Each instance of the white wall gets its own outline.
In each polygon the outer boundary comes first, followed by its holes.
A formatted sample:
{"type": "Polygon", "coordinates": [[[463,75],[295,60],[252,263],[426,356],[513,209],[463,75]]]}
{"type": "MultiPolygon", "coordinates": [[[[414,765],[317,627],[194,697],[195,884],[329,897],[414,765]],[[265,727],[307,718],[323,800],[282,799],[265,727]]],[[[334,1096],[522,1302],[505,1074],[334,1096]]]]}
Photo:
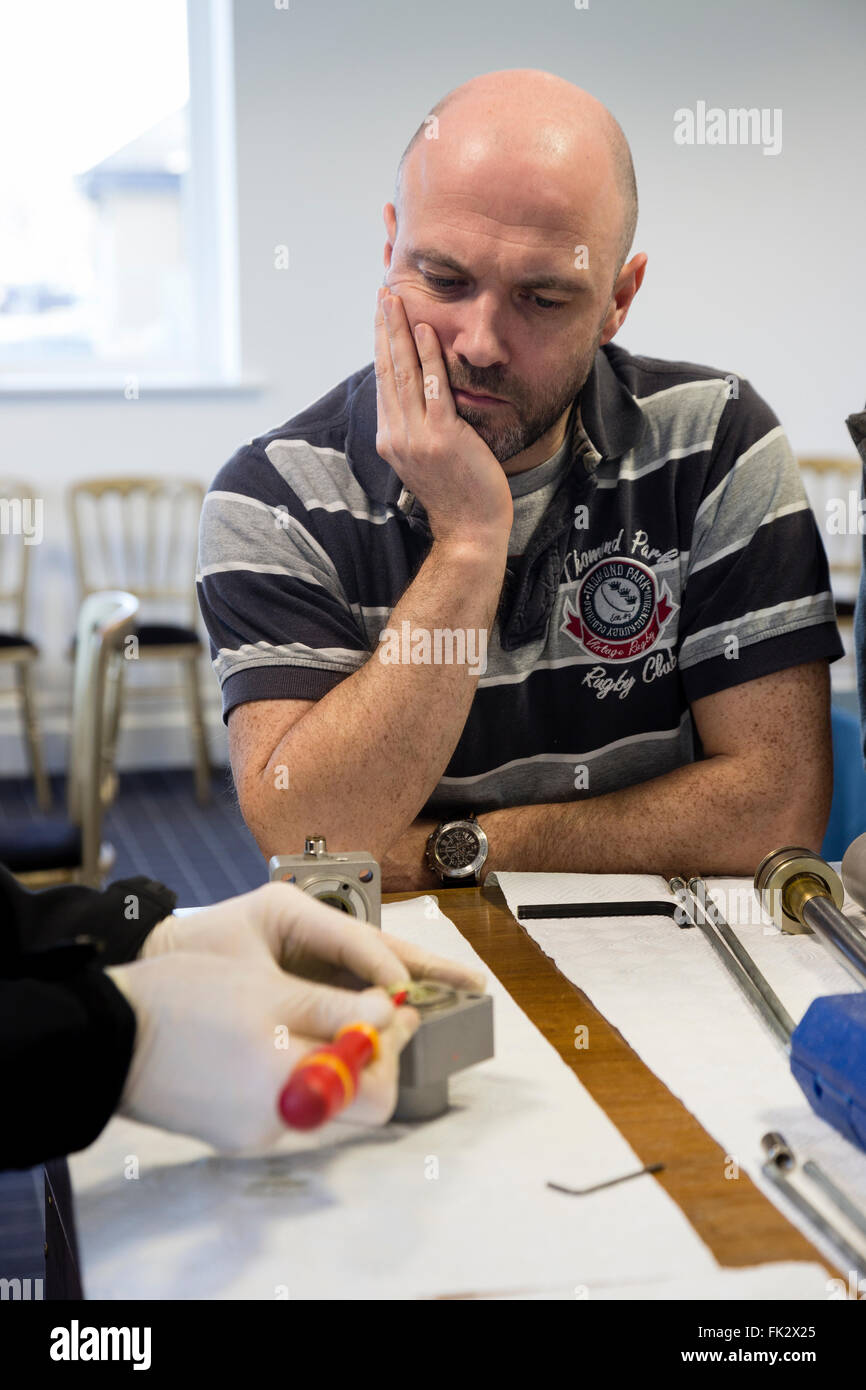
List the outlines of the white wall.
{"type": "MultiPolygon", "coordinates": [[[[92,397],[2,401],[2,469],[36,478],[46,502],[46,538],[35,557],[32,632],[44,645],[42,696],[51,762],[62,763],[69,672],[65,654],[75,606],[63,505],[64,486],[74,477],[118,471],[185,472],[207,482],[239,443],[291,416],[372,356],[372,313],[382,265],[382,205],[391,198],[395,165],[407,140],[439,95],[476,73],[520,65],[548,69],[586,87],[612,108],[632,143],[642,209],[635,247],[649,254],[647,277],[619,341],[632,351],[709,363],[748,376],[775,409],[798,452],[855,455],[842,420],[864,404],[864,188],[866,7],[861,0],[729,0],[724,6],[685,0],[591,0],[585,11],[564,0],[444,0],[408,8],[402,0],[360,6],[353,0],[291,0],[287,11],[262,0],[235,0],[241,310],[244,372],[266,384],[260,393],[119,399],[92,397]],[[709,106],[782,108],[783,146],[777,157],[748,146],[682,148],[673,142],[673,112],[702,100],[709,106]],[[274,270],[274,246],[289,245],[290,269],[274,270]]],[[[139,716],[121,747],[121,762],[131,766],[186,757],[179,715],[139,716]]],[[[11,713],[0,712],[0,755],[6,772],[23,767],[11,713]]],[[[214,681],[208,680],[214,731],[223,747],[214,681]]]]}

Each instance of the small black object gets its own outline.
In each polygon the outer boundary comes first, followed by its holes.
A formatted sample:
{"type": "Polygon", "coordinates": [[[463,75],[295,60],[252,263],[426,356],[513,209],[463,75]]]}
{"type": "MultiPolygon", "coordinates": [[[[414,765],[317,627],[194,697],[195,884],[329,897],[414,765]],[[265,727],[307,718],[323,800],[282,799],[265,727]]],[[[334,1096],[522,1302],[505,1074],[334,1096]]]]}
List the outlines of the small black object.
{"type": "Polygon", "coordinates": [[[545,905],[525,905],[517,907],[517,918],[522,920],[551,918],[637,916],[653,915],[666,916],[675,919],[682,906],[676,901],[656,901],[649,901],[551,904],[545,905]]]}

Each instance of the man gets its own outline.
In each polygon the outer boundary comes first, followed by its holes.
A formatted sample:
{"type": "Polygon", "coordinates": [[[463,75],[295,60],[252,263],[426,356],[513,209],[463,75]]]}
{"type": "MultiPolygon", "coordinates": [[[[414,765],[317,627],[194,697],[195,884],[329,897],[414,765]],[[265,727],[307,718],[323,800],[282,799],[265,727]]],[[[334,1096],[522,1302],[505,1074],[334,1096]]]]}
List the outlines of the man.
{"type": "Polygon", "coordinates": [[[241,809],[264,855],[297,850],[312,827],[334,848],[368,848],[381,862],[386,890],[480,880],[490,869],[749,874],[766,851],[791,842],[820,848],[832,794],[828,663],[842,655],[824,550],[789,446],[774,415],[747,382],[715,369],[630,355],[612,343],[644,278],[646,254],[629,255],[638,207],[629,148],[616,121],[593,97],[552,74],[522,69],[481,75],[447,95],[419,129],[401,161],[395,205],[386,204],[385,284],[376,310],[376,358],[289,422],[239,449],[217,476],[202,513],[199,601],[211,636],[241,809]]]}

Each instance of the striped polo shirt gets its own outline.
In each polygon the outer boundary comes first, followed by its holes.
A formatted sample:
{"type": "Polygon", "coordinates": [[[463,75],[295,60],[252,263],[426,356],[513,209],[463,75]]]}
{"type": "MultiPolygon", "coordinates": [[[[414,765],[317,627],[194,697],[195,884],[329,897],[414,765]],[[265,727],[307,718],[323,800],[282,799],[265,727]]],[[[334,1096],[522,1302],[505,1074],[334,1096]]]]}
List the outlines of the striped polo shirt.
{"type": "MultiPolygon", "coordinates": [[[[601,794],[650,779],[703,757],[689,706],[697,699],[800,663],[842,657],[824,547],[790,446],[772,410],[745,380],[708,367],[636,356],[610,343],[601,349],[571,411],[562,452],[536,470],[545,486],[527,490],[528,473],[512,479],[516,518],[542,499],[509,562],[474,699],[456,748],[422,815],[576,799],[601,794]]],[[[265,699],[318,699],[376,655],[390,615],[427,555],[432,538],[424,509],[376,451],[376,380],[371,362],[287,422],[241,446],[219,471],[205,500],[200,533],[198,592],[222,694],[224,720],[238,703],[265,699]]]]}

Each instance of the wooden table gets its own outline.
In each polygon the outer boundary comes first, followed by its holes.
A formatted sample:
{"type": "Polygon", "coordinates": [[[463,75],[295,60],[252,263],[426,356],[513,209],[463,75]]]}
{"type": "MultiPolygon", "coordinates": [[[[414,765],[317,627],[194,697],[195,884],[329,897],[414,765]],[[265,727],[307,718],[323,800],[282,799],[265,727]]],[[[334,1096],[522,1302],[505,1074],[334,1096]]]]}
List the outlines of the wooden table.
{"type": "MultiPolygon", "coordinates": [[[[742,1170],[736,1180],[725,1177],[726,1154],[677,1098],[661,1082],[577,987],[569,982],[511,914],[499,886],[470,889],[445,889],[437,894],[441,908],[598,1103],[645,1164],[662,1161],[666,1169],[656,1177],[722,1266],[736,1267],[788,1260],[828,1261],[769,1201],[742,1170]],[[575,1027],[586,1024],[591,1046],[580,1051],[574,1047],[575,1027]]],[[[417,892],[382,895],[385,903],[417,897],[417,892]]],[[[836,1277],[842,1278],[840,1270],[828,1266],[836,1277]]]]}

